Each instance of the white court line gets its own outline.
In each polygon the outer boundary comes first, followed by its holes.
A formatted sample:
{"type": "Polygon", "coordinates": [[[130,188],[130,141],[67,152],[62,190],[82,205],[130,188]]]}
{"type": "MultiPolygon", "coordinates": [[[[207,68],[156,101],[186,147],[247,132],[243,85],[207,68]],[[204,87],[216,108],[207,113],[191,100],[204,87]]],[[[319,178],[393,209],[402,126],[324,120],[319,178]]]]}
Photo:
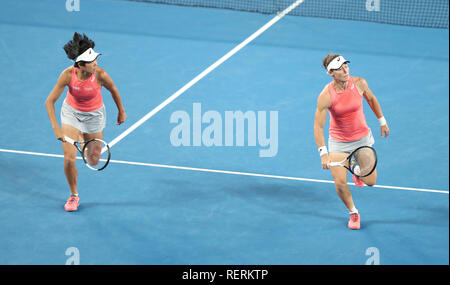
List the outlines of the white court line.
{"type": "Polygon", "coordinates": [[[305,0],[297,0],[283,11],[277,14],[272,20],[267,23],[230,51],[206,69],[189,82],[160,104],[131,126],[107,144],[112,147],[126,136],[129,134],[158,112],[165,107],[191,87],[216,68],[260,35],[303,2],[305,0]]]}
{"type": "MultiPolygon", "coordinates": [[[[110,163],[124,164],[129,165],[152,167],[175,169],[192,171],[196,171],[214,173],[237,175],[258,177],[278,179],[300,181],[322,183],[327,183],[334,184],[334,181],[326,180],[304,178],[274,175],[253,173],[232,171],[210,169],[179,166],[149,163],[136,162],[117,160],[110,160],[110,163]]],[[[381,185],[375,185],[372,187],[379,188],[414,191],[440,193],[449,194],[449,190],[441,190],[429,189],[406,187],[391,186],[381,185]]],[[[0,152],[30,155],[50,157],[63,158],[63,155],[42,153],[25,151],[12,150],[4,149],[0,149],[0,152]]],[[[353,183],[347,183],[350,185],[356,185],[353,183]]],[[[82,159],[81,157],[77,157],[77,159],[82,159]]]]}

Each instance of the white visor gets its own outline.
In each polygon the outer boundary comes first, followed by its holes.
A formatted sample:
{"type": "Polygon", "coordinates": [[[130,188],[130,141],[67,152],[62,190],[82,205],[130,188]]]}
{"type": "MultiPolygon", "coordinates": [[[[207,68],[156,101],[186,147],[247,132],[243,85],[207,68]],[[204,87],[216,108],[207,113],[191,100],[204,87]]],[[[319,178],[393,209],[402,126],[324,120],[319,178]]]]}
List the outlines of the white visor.
{"type": "Polygon", "coordinates": [[[335,58],[328,64],[327,69],[328,72],[332,70],[338,69],[345,63],[349,63],[350,61],[345,60],[345,58],[341,56],[339,56],[335,58]]]}
{"type": "Polygon", "coordinates": [[[91,48],[90,48],[84,52],[75,59],[75,62],[85,61],[86,62],[91,62],[95,60],[101,54],[96,52],[91,48]]]}

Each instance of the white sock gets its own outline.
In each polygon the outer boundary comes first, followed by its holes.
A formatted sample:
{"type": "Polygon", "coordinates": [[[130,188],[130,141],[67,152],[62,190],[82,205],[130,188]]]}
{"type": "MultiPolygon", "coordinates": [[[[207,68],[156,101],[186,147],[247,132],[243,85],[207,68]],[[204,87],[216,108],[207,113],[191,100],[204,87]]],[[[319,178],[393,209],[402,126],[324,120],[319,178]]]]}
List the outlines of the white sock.
{"type": "Polygon", "coordinates": [[[351,214],[359,213],[357,209],[356,209],[354,205],[352,209],[350,209],[349,213],[350,211],[350,215],[351,214]]]}

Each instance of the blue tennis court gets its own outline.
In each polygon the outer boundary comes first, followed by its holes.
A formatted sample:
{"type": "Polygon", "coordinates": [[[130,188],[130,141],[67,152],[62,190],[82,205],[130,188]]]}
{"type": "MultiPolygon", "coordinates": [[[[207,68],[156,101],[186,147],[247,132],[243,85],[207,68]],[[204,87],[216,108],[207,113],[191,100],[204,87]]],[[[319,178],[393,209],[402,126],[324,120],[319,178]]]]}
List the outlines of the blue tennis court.
{"type": "MultiPolygon", "coordinates": [[[[77,212],[66,213],[63,206],[70,193],[64,173],[61,142],[55,139],[44,104],[60,73],[71,64],[61,47],[77,32],[85,33],[96,42],[96,51],[102,52],[98,64],[107,71],[117,85],[127,113],[127,122],[116,126],[117,109],[108,91],[101,90],[108,115],[103,139],[111,141],[277,15],[234,10],[115,0],[80,0],[78,10],[69,11],[65,1],[2,0],[0,12],[0,72],[1,114],[0,127],[0,265],[65,265],[77,253],[77,263],[87,265],[188,265],[362,265],[372,263],[387,265],[449,265],[449,60],[448,1],[433,1],[447,3],[447,28],[421,27],[341,19],[287,15],[199,81],[112,147],[112,160],[105,170],[95,173],[78,161],[78,185],[81,206],[77,212]],[[340,53],[350,60],[350,74],[365,78],[380,102],[391,131],[390,137],[380,138],[379,122],[365,101],[364,108],[367,122],[375,137],[379,161],[377,187],[356,188],[349,175],[350,190],[361,215],[361,229],[355,232],[347,228],[348,212],[336,193],[330,172],[321,168],[313,133],[314,117],[318,95],[331,79],[320,64],[326,53],[340,53]],[[256,133],[248,126],[240,133],[227,131],[227,114],[240,112],[255,116],[256,133]],[[178,145],[182,139],[177,114],[187,119],[182,136],[189,145],[178,145]],[[212,115],[218,125],[211,145],[211,121],[207,117],[212,115]]],[[[67,89],[56,103],[57,119],[67,89]]],[[[292,1],[282,1],[286,8],[292,1]]]]}

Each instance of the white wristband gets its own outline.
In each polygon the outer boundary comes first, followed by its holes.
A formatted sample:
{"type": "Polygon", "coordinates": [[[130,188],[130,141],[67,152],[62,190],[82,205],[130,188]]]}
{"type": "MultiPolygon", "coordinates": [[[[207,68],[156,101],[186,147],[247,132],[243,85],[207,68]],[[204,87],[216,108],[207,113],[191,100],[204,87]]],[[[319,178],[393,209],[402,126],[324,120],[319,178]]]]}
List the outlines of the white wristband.
{"type": "Polygon", "coordinates": [[[385,116],[382,117],[378,119],[380,124],[380,126],[386,125],[387,123],[385,118],[383,117],[385,116]]]}
{"type": "Polygon", "coordinates": [[[325,146],[321,146],[323,147],[319,147],[318,149],[320,156],[322,156],[326,154],[328,154],[327,147],[325,146]]]}

